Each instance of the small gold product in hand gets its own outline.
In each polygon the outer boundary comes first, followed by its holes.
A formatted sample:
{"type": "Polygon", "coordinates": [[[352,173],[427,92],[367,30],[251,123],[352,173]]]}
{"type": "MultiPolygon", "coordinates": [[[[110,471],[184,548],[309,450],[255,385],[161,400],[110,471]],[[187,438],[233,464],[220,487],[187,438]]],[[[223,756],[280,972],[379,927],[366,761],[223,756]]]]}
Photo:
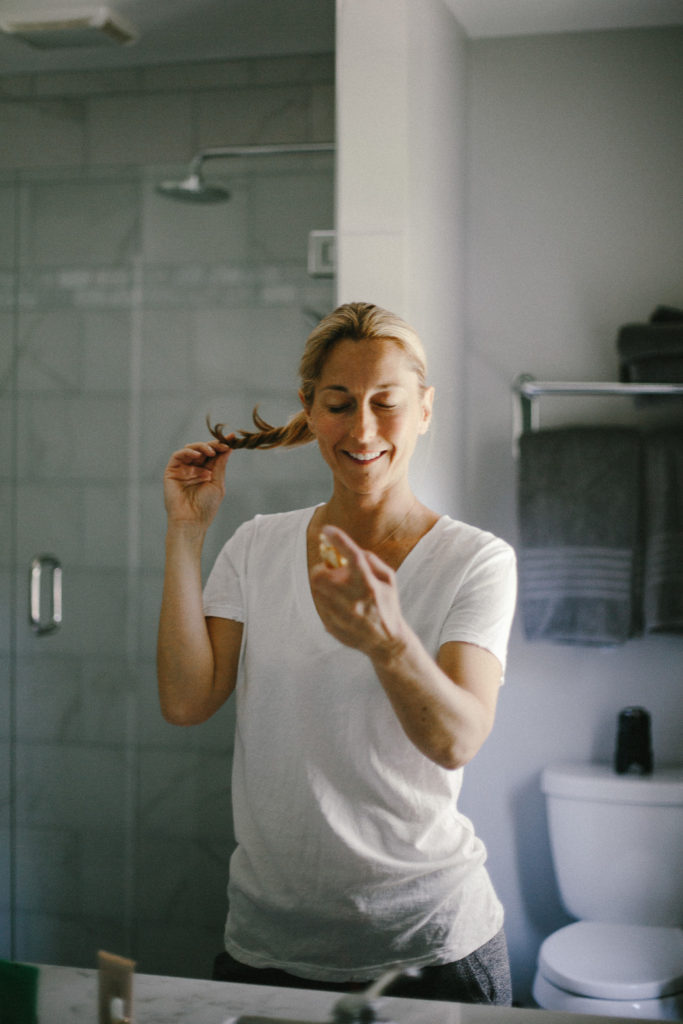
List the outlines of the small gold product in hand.
{"type": "Polygon", "coordinates": [[[331,568],[339,568],[348,565],[348,559],[337,550],[326,538],[323,534],[320,534],[319,541],[319,550],[322,561],[331,568]]]}

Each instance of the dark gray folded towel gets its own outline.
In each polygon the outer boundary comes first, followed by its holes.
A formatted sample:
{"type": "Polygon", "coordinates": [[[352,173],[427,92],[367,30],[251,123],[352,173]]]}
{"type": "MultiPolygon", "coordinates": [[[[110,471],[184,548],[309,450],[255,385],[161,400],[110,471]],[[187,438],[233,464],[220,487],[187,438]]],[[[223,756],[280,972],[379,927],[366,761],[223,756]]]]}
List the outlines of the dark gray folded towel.
{"type": "Polygon", "coordinates": [[[663,429],[648,434],[645,447],[646,509],[647,529],[644,583],[644,627],[648,633],[670,632],[677,633],[683,632],[683,430],[663,429]]]}
{"type": "Polygon", "coordinates": [[[683,379],[683,321],[659,321],[647,324],[626,324],[620,329],[617,340],[620,380],[626,382],[680,383],[683,379]]]}
{"type": "Polygon", "coordinates": [[[613,645],[624,641],[640,629],[639,594],[641,557],[641,446],[639,432],[626,428],[577,427],[524,433],[520,439],[518,498],[520,537],[520,601],[526,638],[572,644],[613,645]]]}

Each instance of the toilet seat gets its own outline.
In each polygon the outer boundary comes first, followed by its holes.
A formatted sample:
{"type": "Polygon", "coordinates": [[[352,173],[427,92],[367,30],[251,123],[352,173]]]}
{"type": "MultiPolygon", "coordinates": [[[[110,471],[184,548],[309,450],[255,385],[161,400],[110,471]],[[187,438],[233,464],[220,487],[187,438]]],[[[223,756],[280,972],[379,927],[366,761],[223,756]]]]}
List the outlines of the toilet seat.
{"type": "Polygon", "coordinates": [[[569,993],[590,998],[614,1000],[638,1000],[657,999],[683,992],[683,930],[679,928],[661,927],[580,921],[565,927],[549,936],[540,947],[538,965],[540,974],[552,984],[569,993]]]}
{"type": "Polygon", "coordinates": [[[644,1000],[618,1000],[598,999],[574,995],[552,984],[537,970],[533,985],[533,994],[536,1005],[544,1010],[576,1015],[588,1015],[594,1020],[599,1017],[608,1017],[624,1021],[634,1018],[641,1020],[675,1021],[680,1022],[683,1018],[683,993],[658,999],[644,1000]]]}

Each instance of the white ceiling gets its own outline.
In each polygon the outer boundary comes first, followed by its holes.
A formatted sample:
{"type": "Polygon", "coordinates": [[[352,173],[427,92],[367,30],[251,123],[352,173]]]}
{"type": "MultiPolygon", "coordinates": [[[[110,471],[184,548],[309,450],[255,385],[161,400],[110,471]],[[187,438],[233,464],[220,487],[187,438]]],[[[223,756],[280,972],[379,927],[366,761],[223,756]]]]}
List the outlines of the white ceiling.
{"type": "Polygon", "coordinates": [[[683,24],[683,0],[444,0],[471,38],[518,35],[528,35],[563,32],[652,27],[683,24]]]}
{"type": "MultiPolygon", "coordinates": [[[[0,75],[55,71],[129,67],[164,63],[254,56],[333,52],[335,0],[111,0],[109,6],[137,28],[140,37],[132,45],[40,51],[0,31],[0,75]]],[[[683,0],[445,0],[468,35],[474,38],[496,36],[656,26],[683,24],[683,0]]],[[[24,19],[34,14],[89,10],[105,6],[97,0],[0,0],[0,20],[24,19]]]]}

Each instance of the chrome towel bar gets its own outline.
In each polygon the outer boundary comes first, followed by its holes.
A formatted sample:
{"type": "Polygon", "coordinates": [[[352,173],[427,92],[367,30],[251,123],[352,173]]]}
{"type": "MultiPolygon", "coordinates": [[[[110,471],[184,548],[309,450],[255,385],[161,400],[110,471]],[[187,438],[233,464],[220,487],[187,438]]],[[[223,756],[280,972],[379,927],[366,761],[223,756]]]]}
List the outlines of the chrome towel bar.
{"type": "Polygon", "coordinates": [[[683,396],[683,383],[639,383],[610,382],[540,381],[527,373],[519,375],[514,381],[512,387],[520,402],[515,404],[515,418],[514,431],[515,443],[520,433],[538,429],[540,425],[540,416],[535,400],[542,395],[607,396],[683,396]]]}

